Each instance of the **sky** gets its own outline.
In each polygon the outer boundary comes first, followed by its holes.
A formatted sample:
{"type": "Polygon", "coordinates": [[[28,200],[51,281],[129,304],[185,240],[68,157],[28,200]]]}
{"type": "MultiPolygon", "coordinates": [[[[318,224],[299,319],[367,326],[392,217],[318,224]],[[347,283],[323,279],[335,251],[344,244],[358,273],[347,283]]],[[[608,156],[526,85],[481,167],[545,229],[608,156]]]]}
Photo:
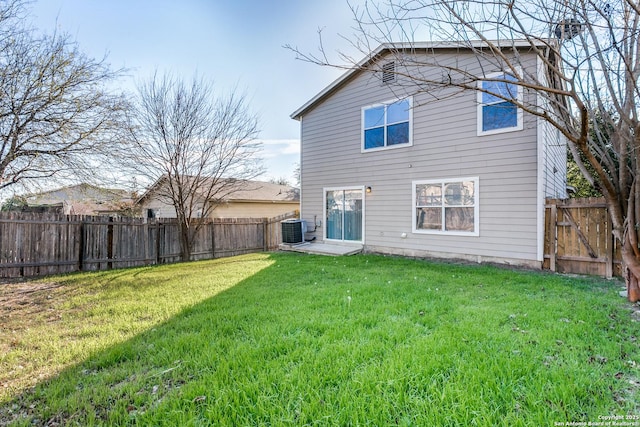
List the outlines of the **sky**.
{"type": "Polygon", "coordinates": [[[259,137],[265,146],[262,155],[267,172],[261,179],[285,178],[294,183],[293,171],[299,160],[299,122],[290,118],[290,114],[341,75],[343,71],[298,60],[294,52],[284,49],[283,45],[292,45],[304,52],[317,53],[319,45],[318,30],[322,30],[323,44],[329,53],[350,50],[345,38],[353,34],[353,15],[346,0],[57,0],[36,0],[31,5],[31,24],[44,33],[68,33],[85,53],[97,59],[107,56],[107,61],[113,69],[128,68],[127,75],[119,82],[123,90],[134,91],[137,83],[150,77],[155,72],[169,72],[189,80],[195,75],[213,80],[216,90],[223,94],[236,90],[245,93],[253,111],[259,118],[261,131],[259,137]]]}

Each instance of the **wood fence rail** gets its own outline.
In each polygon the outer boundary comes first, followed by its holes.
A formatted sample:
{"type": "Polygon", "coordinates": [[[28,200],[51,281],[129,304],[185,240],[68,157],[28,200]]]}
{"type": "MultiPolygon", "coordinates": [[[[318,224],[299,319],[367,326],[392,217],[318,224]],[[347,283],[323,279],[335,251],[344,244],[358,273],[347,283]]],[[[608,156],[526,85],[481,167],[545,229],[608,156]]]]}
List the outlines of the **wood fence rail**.
{"type": "Polygon", "coordinates": [[[550,199],[546,200],[545,219],[544,256],[543,268],[564,273],[586,274],[602,276],[609,278],[622,275],[622,259],[620,249],[613,237],[610,218],[604,198],[585,198],[564,200],[550,199]]]}
{"type": "MultiPolygon", "coordinates": [[[[180,260],[179,226],[175,219],[118,218],[102,216],[85,216],[16,212],[0,212],[0,278],[29,277],[80,271],[99,270],[176,262],[180,260]]],[[[225,218],[207,219],[196,236],[192,256],[194,260],[217,258],[276,249],[282,241],[280,221],[296,217],[295,211],[272,218],[225,218]]]]}

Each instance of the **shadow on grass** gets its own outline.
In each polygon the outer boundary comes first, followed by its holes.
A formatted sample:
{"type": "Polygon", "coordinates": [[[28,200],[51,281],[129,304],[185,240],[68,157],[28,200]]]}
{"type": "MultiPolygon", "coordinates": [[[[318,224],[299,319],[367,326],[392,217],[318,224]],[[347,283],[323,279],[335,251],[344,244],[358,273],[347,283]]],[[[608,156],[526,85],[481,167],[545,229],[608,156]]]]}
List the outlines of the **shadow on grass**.
{"type": "MultiPolygon", "coordinates": [[[[122,411],[130,421],[144,406],[139,403],[146,399],[149,403],[161,401],[166,395],[188,381],[193,375],[175,380],[176,375],[188,368],[187,358],[192,351],[207,350],[212,340],[192,340],[221,320],[210,317],[217,310],[216,301],[229,300],[222,294],[232,291],[234,286],[244,287],[253,280],[248,278],[211,297],[185,308],[165,322],[158,324],[130,339],[96,352],[86,359],[64,370],[0,405],[0,425],[11,423],[30,425],[65,425],[73,422],[81,425],[113,421],[112,411],[122,411]],[[167,386],[157,379],[172,373],[167,386]],[[145,395],[145,386],[152,382],[149,395],[145,395]],[[133,409],[132,403],[140,405],[138,409],[133,409]],[[115,406],[114,400],[124,399],[115,406]]],[[[3,303],[16,303],[11,306],[3,304],[7,312],[3,323],[7,330],[20,327],[19,318],[47,312],[58,312],[51,308],[52,291],[65,307],[65,317],[81,310],[91,309],[95,302],[69,306],[70,302],[82,290],[70,285],[82,280],[86,273],[57,276],[51,282],[15,284],[11,294],[3,303]]],[[[107,290],[119,294],[133,291],[162,292],[164,284],[193,279],[193,270],[185,271],[173,266],[153,266],[147,267],[89,273],[97,285],[91,286],[90,293],[96,294],[107,290]]],[[[214,259],[217,270],[234,265],[240,269],[249,267],[247,257],[214,259]]],[[[37,321],[62,322],[62,315],[51,314],[37,321]]],[[[198,271],[207,261],[184,264],[198,271]]],[[[116,416],[117,422],[124,422],[123,416],[116,416]]],[[[111,309],[113,317],[120,314],[111,309]]],[[[144,312],[139,312],[140,317],[144,318],[144,312]]],[[[116,298],[110,294],[107,299],[116,298]]]]}
{"type": "MultiPolygon", "coordinates": [[[[624,319],[625,306],[611,297],[616,285],[591,279],[578,280],[537,273],[511,271],[494,268],[437,264],[374,256],[327,258],[296,254],[275,254],[268,256],[271,265],[219,293],[196,304],[131,339],[98,352],[6,403],[0,410],[0,422],[21,425],[195,425],[219,423],[225,425],[280,425],[368,423],[396,424],[467,425],[473,420],[485,425],[513,421],[515,425],[541,425],[556,421],[592,421],[593,411],[626,411],[631,405],[616,382],[615,374],[630,379],[636,366],[627,362],[639,358],[638,345],[627,337],[638,335],[638,325],[624,319]]],[[[146,269],[126,276],[119,272],[118,286],[134,287],[146,269]]],[[[243,265],[243,258],[229,258],[218,265],[243,265]]],[[[186,280],[189,274],[163,280],[186,280]]]]}

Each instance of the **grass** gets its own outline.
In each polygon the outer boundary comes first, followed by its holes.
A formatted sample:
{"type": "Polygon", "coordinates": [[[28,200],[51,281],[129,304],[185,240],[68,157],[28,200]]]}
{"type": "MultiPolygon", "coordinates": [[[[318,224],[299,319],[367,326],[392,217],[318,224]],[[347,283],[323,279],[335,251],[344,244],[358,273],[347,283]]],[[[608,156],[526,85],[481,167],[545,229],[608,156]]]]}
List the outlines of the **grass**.
{"type": "Polygon", "coordinates": [[[462,266],[369,255],[335,258],[277,252],[202,262],[55,277],[46,281],[0,287],[0,297],[15,309],[0,316],[0,424],[99,425],[324,425],[539,426],[570,422],[598,422],[600,416],[640,416],[638,395],[640,371],[639,325],[634,319],[632,306],[619,297],[620,282],[501,269],[489,266],[462,266]]]}

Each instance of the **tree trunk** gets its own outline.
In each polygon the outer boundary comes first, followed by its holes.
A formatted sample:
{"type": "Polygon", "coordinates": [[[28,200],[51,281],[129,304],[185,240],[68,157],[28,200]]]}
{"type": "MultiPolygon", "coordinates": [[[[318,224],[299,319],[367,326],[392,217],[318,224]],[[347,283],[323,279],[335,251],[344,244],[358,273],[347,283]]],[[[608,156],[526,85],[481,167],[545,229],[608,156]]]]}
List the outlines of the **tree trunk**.
{"type": "Polygon", "coordinates": [[[633,250],[629,247],[629,243],[627,240],[622,247],[622,256],[624,263],[624,273],[627,290],[627,297],[630,302],[636,302],[640,300],[640,287],[639,283],[640,275],[640,260],[635,256],[633,250]]]}
{"type": "Polygon", "coordinates": [[[180,245],[181,261],[185,262],[190,261],[191,257],[191,248],[190,229],[184,222],[180,222],[180,245]]]}

